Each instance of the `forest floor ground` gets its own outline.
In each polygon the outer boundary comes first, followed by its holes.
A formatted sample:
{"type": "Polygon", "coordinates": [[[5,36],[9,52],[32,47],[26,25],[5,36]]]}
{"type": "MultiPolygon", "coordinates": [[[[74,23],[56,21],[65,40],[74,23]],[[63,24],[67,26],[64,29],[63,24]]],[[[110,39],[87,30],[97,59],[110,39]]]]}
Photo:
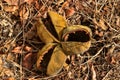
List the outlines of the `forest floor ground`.
{"type": "Polygon", "coordinates": [[[3,80],[37,80],[41,79],[56,80],[120,80],[120,0],[0,0],[0,79],[3,80]],[[68,25],[84,25],[89,27],[92,31],[92,44],[88,51],[81,55],[75,55],[69,56],[68,60],[68,64],[69,63],[67,67],[63,67],[62,71],[61,72],[53,76],[47,76],[43,73],[41,73],[34,71],[34,67],[36,60],[36,55],[39,50],[43,45],[36,32],[36,28],[35,23],[36,19],[41,18],[46,18],[47,14],[50,10],[54,11],[61,15],[65,18],[68,25]]]}

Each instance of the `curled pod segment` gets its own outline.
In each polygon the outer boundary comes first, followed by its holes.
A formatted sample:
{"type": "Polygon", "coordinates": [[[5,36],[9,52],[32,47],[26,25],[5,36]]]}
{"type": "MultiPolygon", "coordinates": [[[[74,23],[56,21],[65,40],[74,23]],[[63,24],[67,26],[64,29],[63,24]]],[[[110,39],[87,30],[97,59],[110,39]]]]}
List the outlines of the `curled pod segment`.
{"type": "Polygon", "coordinates": [[[63,65],[65,62],[67,57],[59,46],[60,45],[57,45],[53,43],[49,43],[45,45],[38,53],[38,57],[37,61],[36,66],[39,71],[46,72],[47,75],[52,75],[56,74],[62,69],[63,65]]]}
{"type": "Polygon", "coordinates": [[[91,40],[92,34],[91,29],[86,26],[78,25],[72,25],[74,26],[67,27],[67,28],[63,30],[63,34],[62,39],[64,42],[61,43],[63,49],[67,55],[78,54],[83,53],[88,50],[91,44],[91,40]]]}
{"type": "Polygon", "coordinates": [[[42,20],[38,20],[36,23],[37,31],[37,33],[40,38],[44,43],[55,42],[59,42],[49,31],[45,25],[43,24],[42,20]]]}
{"type": "Polygon", "coordinates": [[[51,20],[55,30],[59,38],[59,40],[61,40],[62,32],[62,31],[66,26],[67,28],[67,24],[63,16],[60,15],[55,12],[51,11],[49,11],[48,14],[51,20]]]}

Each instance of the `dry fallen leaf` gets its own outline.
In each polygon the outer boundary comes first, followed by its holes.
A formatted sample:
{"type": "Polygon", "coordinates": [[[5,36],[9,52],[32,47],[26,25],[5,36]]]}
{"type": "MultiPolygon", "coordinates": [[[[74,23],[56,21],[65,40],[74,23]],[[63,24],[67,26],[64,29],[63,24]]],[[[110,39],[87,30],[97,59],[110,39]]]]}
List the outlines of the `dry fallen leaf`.
{"type": "Polygon", "coordinates": [[[0,54],[6,54],[4,52],[0,50],[0,54]]]}
{"type": "Polygon", "coordinates": [[[15,80],[15,78],[14,77],[10,77],[5,79],[3,80],[15,80]]]}
{"type": "Polygon", "coordinates": [[[21,20],[25,20],[28,19],[30,13],[30,9],[29,9],[28,5],[23,4],[21,8],[19,13],[20,17],[21,20]]]}
{"type": "Polygon", "coordinates": [[[118,16],[117,15],[116,24],[118,26],[120,26],[120,17],[118,16]]]}
{"type": "Polygon", "coordinates": [[[115,52],[111,59],[111,64],[119,64],[120,60],[120,52],[116,52],[116,54],[115,52]]]}
{"type": "Polygon", "coordinates": [[[102,28],[103,30],[107,30],[108,28],[109,27],[105,25],[105,22],[103,18],[100,19],[98,23],[97,21],[94,17],[93,21],[97,26],[102,28]]]}
{"type": "Polygon", "coordinates": [[[20,0],[3,0],[6,1],[8,5],[18,5],[18,1],[20,0]]]}
{"type": "Polygon", "coordinates": [[[16,12],[14,11],[18,10],[18,6],[14,5],[4,5],[3,8],[6,12],[16,12]]]}
{"type": "Polygon", "coordinates": [[[37,1],[35,0],[25,0],[23,1],[29,4],[30,5],[33,1],[37,1]]]}
{"type": "Polygon", "coordinates": [[[28,46],[25,46],[25,50],[29,52],[33,51],[32,50],[32,48],[28,46]]]}
{"type": "Polygon", "coordinates": [[[17,47],[15,47],[12,51],[13,53],[17,53],[21,54],[22,53],[21,49],[23,48],[19,46],[17,47]]]}
{"type": "Polygon", "coordinates": [[[69,2],[67,1],[65,1],[62,6],[62,8],[68,7],[69,6],[69,2]]]}
{"type": "Polygon", "coordinates": [[[31,68],[32,70],[32,67],[36,60],[36,54],[32,53],[29,53],[26,55],[25,56],[22,63],[24,63],[22,65],[26,68],[30,70],[31,68]]]}
{"type": "Polygon", "coordinates": [[[66,12],[65,10],[66,13],[67,18],[68,17],[73,15],[75,12],[74,8],[73,7],[71,8],[66,9],[66,12]]]}

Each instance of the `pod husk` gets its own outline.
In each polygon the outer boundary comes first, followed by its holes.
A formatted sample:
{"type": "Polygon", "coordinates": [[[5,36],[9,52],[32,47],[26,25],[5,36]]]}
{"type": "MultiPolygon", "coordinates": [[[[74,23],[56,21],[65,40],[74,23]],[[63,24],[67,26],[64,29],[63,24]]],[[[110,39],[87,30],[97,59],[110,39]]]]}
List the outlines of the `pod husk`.
{"type": "Polygon", "coordinates": [[[52,11],[50,11],[49,10],[48,15],[52,22],[50,26],[45,26],[43,22],[40,20],[36,23],[37,29],[37,33],[42,41],[42,42],[46,43],[44,47],[38,52],[36,66],[37,70],[43,71],[44,72],[48,75],[54,75],[58,73],[63,68],[63,64],[65,63],[67,56],[68,55],[80,54],[83,53],[89,49],[91,45],[91,41],[92,33],[91,29],[86,26],[80,25],[75,25],[67,27],[67,24],[64,18],[60,15],[52,11]],[[46,29],[49,28],[50,28],[50,30],[46,29]],[[57,34],[57,38],[56,36],[57,34]]]}
{"type": "Polygon", "coordinates": [[[91,42],[92,41],[87,41],[89,42],[83,42],[85,43],[79,42],[65,42],[61,43],[62,47],[62,48],[64,51],[66,55],[80,54],[84,53],[86,51],[90,48],[91,42]]]}
{"type": "Polygon", "coordinates": [[[37,33],[41,40],[45,43],[55,42],[59,42],[47,29],[41,20],[40,19],[36,22],[37,32],[37,33]]]}
{"type": "Polygon", "coordinates": [[[61,72],[59,71],[63,68],[63,64],[65,63],[67,57],[59,46],[60,45],[57,45],[53,43],[49,43],[47,44],[38,52],[38,56],[37,60],[36,65],[37,70],[44,72],[46,72],[47,75],[53,75],[59,73],[57,72],[61,72]],[[53,49],[52,53],[53,54],[49,53],[49,51],[52,47],[53,49]],[[47,56],[45,59],[44,56],[47,55],[47,56]],[[44,61],[43,65],[42,63],[41,65],[42,61],[44,61]],[[49,57],[49,62],[48,60],[49,57]]]}
{"type": "Polygon", "coordinates": [[[63,67],[63,65],[65,62],[67,57],[59,46],[56,46],[54,50],[48,65],[47,68],[47,75],[54,75],[60,72],[60,71],[63,67]]]}
{"type": "Polygon", "coordinates": [[[59,38],[60,41],[62,35],[62,31],[66,26],[67,28],[67,24],[64,18],[62,18],[64,17],[60,15],[55,12],[51,11],[49,11],[48,14],[51,19],[52,23],[53,24],[59,38]]]}
{"type": "Polygon", "coordinates": [[[63,34],[62,38],[64,42],[61,43],[62,47],[63,51],[64,49],[65,54],[70,55],[75,54],[79,54],[83,53],[88,50],[91,45],[91,39],[92,33],[90,29],[86,26],[78,25],[72,25],[74,26],[67,27],[67,28],[63,30],[63,34]],[[76,42],[76,38],[74,35],[74,33],[75,35],[77,31],[81,31],[81,33],[77,35],[77,38],[81,37],[79,40],[78,38],[76,42]],[[72,33],[73,34],[72,37],[75,38],[75,39],[69,40],[68,39],[70,36],[68,36],[72,33]],[[83,34],[84,32],[84,36],[83,34]]]}
{"type": "Polygon", "coordinates": [[[42,61],[45,54],[48,53],[49,50],[57,44],[51,43],[46,44],[40,51],[39,49],[39,52],[37,54],[37,58],[36,67],[39,71],[41,69],[41,65],[40,64],[42,61]]]}
{"type": "Polygon", "coordinates": [[[73,25],[68,27],[67,27],[63,30],[62,39],[64,39],[65,35],[75,31],[82,30],[86,31],[86,33],[88,33],[91,40],[92,34],[92,32],[90,28],[86,26],[80,25],[73,25]]]}

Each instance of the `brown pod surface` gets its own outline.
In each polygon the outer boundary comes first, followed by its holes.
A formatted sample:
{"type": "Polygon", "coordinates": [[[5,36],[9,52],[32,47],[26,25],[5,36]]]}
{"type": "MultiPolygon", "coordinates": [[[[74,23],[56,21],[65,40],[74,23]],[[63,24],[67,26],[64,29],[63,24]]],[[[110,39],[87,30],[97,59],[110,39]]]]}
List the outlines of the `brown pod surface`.
{"type": "Polygon", "coordinates": [[[48,14],[51,20],[55,30],[59,38],[60,41],[62,35],[62,31],[66,26],[67,28],[67,24],[63,16],[60,15],[53,11],[49,11],[48,14]]]}
{"type": "Polygon", "coordinates": [[[59,71],[60,73],[61,68],[62,70],[63,65],[65,62],[67,57],[59,46],[60,45],[57,45],[53,43],[49,43],[45,45],[38,53],[38,57],[37,61],[36,66],[38,70],[44,72],[48,75],[53,75],[58,73],[59,71]]]}
{"type": "Polygon", "coordinates": [[[36,23],[37,31],[37,33],[41,40],[45,43],[55,42],[59,42],[47,29],[45,25],[43,24],[42,20],[38,20],[36,23]]]}
{"type": "Polygon", "coordinates": [[[91,40],[92,34],[91,29],[86,26],[80,25],[72,25],[74,26],[67,27],[67,28],[63,30],[63,34],[62,38],[64,42],[61,43],[63,49],[67,55],[78,54],[83,53],[88,50],[91,45],[91,40]]]}

